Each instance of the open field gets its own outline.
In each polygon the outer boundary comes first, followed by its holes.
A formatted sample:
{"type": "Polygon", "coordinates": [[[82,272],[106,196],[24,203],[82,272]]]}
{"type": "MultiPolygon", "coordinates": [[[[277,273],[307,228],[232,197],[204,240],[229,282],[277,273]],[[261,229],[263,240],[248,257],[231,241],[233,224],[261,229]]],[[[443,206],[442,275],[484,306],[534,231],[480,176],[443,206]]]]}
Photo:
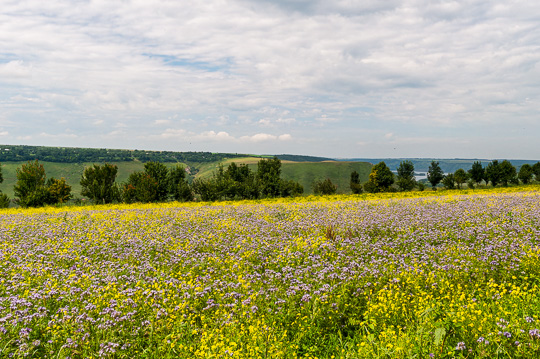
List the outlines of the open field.
{"type": "MultiPolygon", "coordinates": [[[[72,194],[76,197],[80,197],[81,186],[80,185],[80,180],[84,170],[88,166],[92,166],[92,163],[67,163],[45,162],[39,162],[43,165],[48,179],[52,177],[59,179],[64,177],[68,184],[72,186],[72,194]]],[[[14,198],[13,189],[16,182],[16,169],[28,162],[6,162],[2,164],[2,173],[5,181],[0,186],[0,190],[11,198],[14,198]]],[[[126,181],[131,173],[144,170],[144,164],[138,161],[130,161],[128,162],[114,162],[118,167],[118,174],[116,180],[117,184],[126,181]]],[[[176,165],[175,163],[164,163],[168,167],[176,165]]],[[[183,164],[179,163],[179,165],[186,166],[183,164]]]]}
{"type": "Polygon", "coordinates": [[[540,349],[540,186],[531,186],[492,190],[419,192],[396,194],[296,198],[264,201],[209,204],[187,204],[125,205],[0,211],[0,357],[81,358],[407,358],[539,357],[540,349]]]}
{"type": "MultiPolygon", "coordinates": [[[[333,183],[337,185],[337,191],[341,194],[347,194],[351,193],[349,181],[351,173],[356,170],[360,176],[360,181],[364,182],[368,181],[372,165],[368,163],[364,162],[327,161],[321,162],[302,162],[282,161],[282,178],[286,180],[291,180],[298,181],[304,188],[304,194],[313,194],[312,185],[314,181],[322,180],[329,178],[333,183]]],[[[253,172],[257,172],[257,164],[260,158],[251,158],[237,158],[224,161],[222,163],[225,169],[232,162],[239,164],[247,164],[253,172]]],[[[197,175],[198,178],[210,177],[218,169],[219,163],[210,163],[202,166],[200,171],[197,175]]]]}
{"type": "Polygon", "coordinates": [[[330,161],[326,162],[317,162],[285,163],[282,164],[282,177],[287,180],[291,179],[299,182],[304,188],[304,193],[309,194],[313,193],[312,185],[314,181],[324,180],[328,178],[337,186],[337,192],[340,194],[350,194],[350,176],[353,171],[357,171],[360,176],[360,182],[367,182],[371,171],[372,165],[365,162],[339,162],[330,161]]]}
{"type": "MultiPolygon", "coordinates": [[[[282,177],[287,180],[292,179],[303,185],[305,194],[312,194],[312,181],[330,178],[338,187],[338,193],[350,193],[349,182],[351,173],[355,170],[359,172],[361,181],[364,182],[368,180],[372,165],[364,162],[302,162],[282,161],[282,177]]],[[[40,162],[44,167],[48,178],[59,178],[64,177],[72,188],[72,192],[75,197],[81,197],[80,179],[85,168],[93,163],[68,163],[40,162]]],[[[200,178],[210,177],[218,168],[221,162],[225,169],[232,162],[239,164],[248,164],[252,171],[256,172],[260,157],[242,157],[215,162],[205,163],[194,163],[199,170],[195,177],[200,178]]],[[[11,198],[15,197],[12,190],[16,182],[16,169],[28,162],[6,162],[1,164],[4,182],[0,184],[0,190],[11,198]]],[[[116,182],[121,183],[126,181],[131,173],[144,170],[144,164],[138,160],[128,162],[110,162],[118,166],[118,174],[116,182]]],[[[168,167],[180,165],[186,168],[186,164],[178,163],[164,163],[168,167]]]]}
{"type": "Polygon", "coordinates": [[[233,161],[237,164],[248,164],[252,170],[256,171],[257,163],[262,159],[259,157],[242,157],[240,158],[228,159],[224,161],[201,164],[199,168],[199,172],[196,174],[195,178],[206,178],[211,177],[214,173],[218,171],[220,163],[222,164],[225,170],[233,161]]]}

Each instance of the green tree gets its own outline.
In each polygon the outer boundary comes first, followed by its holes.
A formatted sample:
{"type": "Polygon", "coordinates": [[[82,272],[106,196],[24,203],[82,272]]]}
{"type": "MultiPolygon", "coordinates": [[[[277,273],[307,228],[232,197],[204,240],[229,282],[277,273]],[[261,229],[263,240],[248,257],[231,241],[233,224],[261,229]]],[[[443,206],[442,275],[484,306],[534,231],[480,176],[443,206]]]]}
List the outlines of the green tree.
{"type": "Polygon", "coordinates": [[[337,191],[337,186],[333,184],[331,180],[327,178],[327,179],[314,182],[313,186],[313,190],[314,194],[319,195],[331,195],[336,193],[337,191]]]}
{"type": "Polygon", "coordinates": [[[397,169],[397,179],[396,183],[398,187],[401,191],[410,191],[416,186],[416,181],[414,173],[415,169],[414,168],[414,164],[410,161],[406,160],[401,162],[397,169]]]}
{"type": "Polygon", "coordinates": [[[540,161],[539,161],[532,166],[532,170],[534,174],[535,178],[536,181],[540,181],[540,161]]]}
{"type": "Polygon", "coordinates": [[[42,206],[50,202],[49,194],[45,186],[45,182],[46,176],[44,168],[36,159],[35,161],[29,161],[16,170],[16,175],[17,181],[14,187],[14,193],[16,197],[16,202],[22,207],[37,207],[42,206]]]}
{"type": "Polygon", "coordinates": [[[450,173],[446,175],[445,175],[442,180],[442,183],[446,189],[454,189],[455,187],[455,178],[454,174],[450,173]]]}
{"type": "Polygon", "coordinates": [[[431,183],[433,191],[436,187],[444,178],[444,173],[441,168],[438,161],[432,161],[428,169],[427,176],[428,181],[431,183]]]}
{"type": "MultiPolygon", "coordinates": [[[[198,179],[193,182],[193,191],[200,196],[203,201],[245,199],[254,199],[259,197],[259,185],[261,182],[250,169],[246,164],[237,165],[233,161],[226,170],[221,163],[216,171],[210,179],[198,179]]],[[[283,183],[279,177],[277,183],[279,186],[272,196],[278,197],[282,191],[289,193],[289,189],[284,187],[283,183]]],[[[291,192],[294,189],[290,188],[291,192]]]]}
{"type": "Polygon", "coordinates": [[[261,159],[258,163],[257,175],[256,176],[260,189],[262,197],[277,197],[280,195],[281,179],[280,177],[281,173],[281,161],[276,157],[270,159],[261,159]]]}
{"type": "MultiPolygon", "coordinates": [[[[0,208],[8,208],[10,203],[10,200],[8,196],[0,191],[0,208]]],[[[4,181],[1,164],[0,165],[0,183],[2,183],[4,181]]]]}
{"type": "Polygon", "coordinates": [[[500,163],[501,183],[506,187],[510,183],[514,183],[514,185],[517,181],[517,173],[516,168],[512,165],[510,161],[506,160],[505,160],[500,163]]]}
{"type": "Polygon", "coordinates": [[[485,171],[485,176],[486,182],[490,182],[493,187],[497,186],[501,181],[502,176],[499,163],[498,160],[493,160],[486,166],[485,171]]]}
{"type": "Polygon", "coordinates": [[[480,161],[475,161],[472,166],[470,170],[468,172],[470,176],[470,177],[478,186],[484,179],[485,175],[485,171],[480,161]]]}
{"type": "Polygon", "coordinates": [[[527,164],[523,164],[520,169],[518,173],[518,178],[523,184],[527,184],[531,182],[533,177],[533,169],[531,165],[527,164]]]}
{"type": "Polygon", "coordinates": [[[0,208],[8,208],[11,202],[10,198],[5,194],[0,192],[0,208]]]}
{"type": "Polygon", "coordinates": [[[168,191],[172,196],[174,200],[179,201],[193,201],[193,194],[191,188],[186,180],[186,172],[184,168],[178,165],[177,166],[170,168],[168,174],[168,184],[169,188],[168,191]]]}
{"type": "Polygon", "coordinates": [[[193,192],[198,195],[199,195],[202,201],[214,201],[219,199],[218,193],[215,181],[211,179],[195,179],[192,184],[193,192]]]}
{"type": "MultiPolygon", "coordinates": [[[[233,161],[228,167],[224,174],[225,178],[224,179],[225,184],[228,188],[226,191],[229,199],[255,199],[259,197],[259,188],[255,179],[255,175],[248,166],[245,164],[236,165],[233,161]]],[[[280,192],[289,190],[285,184],[281,183],[280,192]]]]}
{"type": "Polygon", "coordinates": [[[350,181],[350,188],[353,194],[359,194],[363,192],[362,186],[360,182],[359,174],[357,171],[353,171],[351,174],[350,181]]]}
{"type": "Polygon", "coordinates": [[[123,192],[122,196],[124,201],[127,203],[137,202],[144,203],[158,202],[158,196],[159,186],[157,180],[145,171],[137,171],[139,172],[134,172],[129,175],[127,182],[123,187],[123,192]]]}
{"type": "Polygon", "coordinates": [[[302,185],[296,181],[292,180],[282,180],[281,183],[280,196],[283,197],[294,197],[302,195],[304,191],[304,189],[302,185]]]}
{"type": "Polygon", "coordinates": [[[156,188],[154,199],[152,202],[163,202],[168,199],[169,191],[169,170],[163,163],[151,161],[144,164],[144,172],[151,178],[155,181],[157,187],[156,188]]]}
{"type": "Polygon", "coordinates": [[[65,178],[57,179],[51,177],[47,182],[46,186],[48,191],[50,195],[51,202],[56,203],[64,203],[68,201],[68,200],[72,198],[72,192],[71,194],[72,187],[66,182],[65,178]]]}
{"type": "Polygon", "coordinates": [[[119,199],[119,192],[115,181],[118,169],[116,165],[106,163],[103,165],[98,165],[94,164],[93,166],[85,168],[80,181],[82,195],[88,197],[96,203],[111,203],[114,201],[119,199]]]}
{"type": "Polygon", "coordinates": [[[216,192],[218,200],[225,200],[234,199],[236,195],[236,191],[237,189],[234,182],[228,175],[226,170],[224,169],[223,164],[219,164],[218,170],[213,174],[212,180],[214,183],[214,188],[216,192]]]}
{"type": "Polygon", "coordinates": [[[133,203],[137,201],[136,189],[135,186],[129,183],[123,183],[121,186],[120,197],[123,203],[133,203]]]}
{"type": "Polygon", "coordinates": [[[388,191],[390,187],[394,182],[394,175],[385,163],[386,162],[380,162],[373,166],[370,174],[369,175],[369,181],[364,185],[364,189],[368,192],[374,193],[388,191]]]}
{"type": "Polygon", "coordinates": [[[144,170],[131,173],[128,178],[127,182],[122,185],[122,200],[127,203],[139,202],[143,203],[160,202],[168,201],[170,195],[176,200],[192,200],[191,191],[185,179],[185,170],[179,166],[174,167],[169,170],[163,163],[151,161],[144,164],[144,170]]]}
{"type": "Polygon", "coordinates": [[[454,179],[456,183],[458,188],[461,189],[463,183],[466,183],[469,177],[467,172],[466,171],[462,169],[459,169],[455,171],[454,175],[454,179]]]}

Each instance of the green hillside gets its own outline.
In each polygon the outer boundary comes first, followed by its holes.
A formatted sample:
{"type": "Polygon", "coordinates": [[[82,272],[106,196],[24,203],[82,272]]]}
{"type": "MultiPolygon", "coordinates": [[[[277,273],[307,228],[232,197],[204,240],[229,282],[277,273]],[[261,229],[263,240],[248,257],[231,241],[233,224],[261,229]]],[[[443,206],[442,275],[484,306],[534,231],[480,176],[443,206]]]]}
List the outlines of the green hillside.
{"type": "MultiPolygon", "coordinates": [[[[304,188],[304,194],[313,194],[312,185],[314,181],[322,180],[329,178],[332,182],[338,186],[338,193],[351,193],[349,186],[350,174],[356,170],[360,175],[360,182],[367,182],[372,165],[365,162],[324,161],[326,162],[302,162],[282,161],[282,178],[288,180],[294,180],[299,182],[304,188]]],[[[248,157],[242,158],[231,159],[221,162],[225,169],[232,162],[239,164],[248,164],[252,171],[257,172],[257,163],[261,158],[248,157]]],[[[199,178],[206,178],[211,176],[218,168],[220,162],[216,162],[208,164],[202,165],[196,177],[199,178]]]]}
{"type": "Polygon", "coordinates": [[[212,176],[218,169],[221,163],[226,170],[230,163],[234,162],[237,164],[248,164],[250,168],[255,172],[257,168],[257,164],[262,158],[252,157],[244,157],[240,158],[227,159],[222,161],[218,161],[214,162],[201,164],[199,165],[197,175],[196,173],[195,178],[207,178],[212,176]]]}
{"type": "MultiPolygon", "coordinates": [[[[314,181],[330,178],[338,187],[338,193],[350,193],[349,182],[351,172],[356,170],[360,175],[361,182],[367,181],[371,167],[370,163],[362,162],[328,161],[324,162],[302,162],[282,161],[282,179],[298,181],[303,186],[305,194],[313,194],[312,185],[314,181]]],[[[44,167],[48,178],[64,178],[72,187],[72,192],[75,197],[80,197],[80,180],[85,167],[93,163],[64,163],[40,161],[44,167]]],[[[257,164],[260,158],[254,157],[244,157],[206,163],[194,163],[197,171],[196,178],[205,178],[211,176],[218,168],[221,162],[225,168],[232,162],[247,164],[255,173],[257,169],[257,164]]],[[[16,169],[27,161],[5,162],[1,164],[4,181],[0,186],[0,190],[13,199],[13,187],[16,182],[16,169]]],[[[126,181],[130,173],[143,170],[144,164],[137,160],[125,162],[110,162],[118,166],[117,184],[126,181]]],[[[166,163],[168,167],[176,165],[176,163],[166,163]]]]}
{"type": "MultiPolygon", "coordinates": [[[[58,179],[64,177],[68,184],[72,186],[72,192],[75,197],[81,197],[80,192],[81,188],[79,183],[85,167],[93,165],[90,163],[69,163],[43,162],[39,162],[43,164],[47,178],[53,177],[58,179]]],[[[11,198],[14,198],[13,189],[16,182],[16,169],[27,162],[8,162],[2,163],[2,173],[5,181],[0,185],[0,190],[11,198]]],[[[138,171],[142,171],[144,167],[143,163],[136,161],[130,161],[128,162],[115,162],[111,163],[118,166],[118,173],[116,182],[120,183],[126,181],[129,175],[133,172],[138,171]]],[[[166,163],[168,167],[176,165],[175,163],[166,163]]],[[[180,165],[185,165],[180,163],[180,165]]]]}
{"type": "Polygon", "coordinates": [[[322,180],[329,178],[333,183],[337,185],[337,189],[338,193],[352,193],[349,187],[350,175],[355,169],[360,175],[360,182],[366,182],[369,178],[369,174],[371,170],[371,164],[364,162],[339,162],[330,161],[326,162],[310,162],[282,163],[282,178],[288,180],[290,179],[298,181],[304,188],[304,194],[313,194],[312,185],[314,181],[322,180]]]}

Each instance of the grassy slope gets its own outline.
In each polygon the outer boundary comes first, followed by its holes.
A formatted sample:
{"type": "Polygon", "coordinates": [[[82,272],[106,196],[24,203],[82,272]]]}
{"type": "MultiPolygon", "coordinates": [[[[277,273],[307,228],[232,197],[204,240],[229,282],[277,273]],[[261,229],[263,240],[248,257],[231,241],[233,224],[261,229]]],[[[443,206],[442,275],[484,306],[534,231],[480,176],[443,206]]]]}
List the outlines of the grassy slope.
{"type": "Polygon", "coordinates": [[[221,163],[226,170],[230,163],[234,162],[237,164],[248,164],[251,168],[256,170],[256,165],[261,158],[251,157],[243,157],[241,158],[228,159],[221,162],[215,162],[209,163],[201,164],[199,168],[199,172],[196,174],[195,178],[206,178],[211,177],[213,173],[217,171],[220,163],[221,163]]]}
{"type": "MultiPolygon", "coordinates": [[[[371,168],[371,164],[363,162],[343,162],[339,161],[315,162],[300,162],[282,161],[282,178],[288,180],[292,179],[298,181],[304,188],[304,194],[313,194],[312,185],[314,181],[330,178],[332,182],[338,186],[338,193],[350,193],[349,182],[351,172],[356,170],[360,175],[361,182],[367,182],[371,168]]],[[[257,171],[257,163],[261,158],[243,158],[227,160],[222,162],[225,169],[232,162],[239,164],[248,164],[253,171],[257,171]]],[[[197,178],[203,178],[210,177],[214,171],[218,169],[219,163],[214,163],[202,166],[200,171],[197,175],[197,178]]]]}
{"type": "Polygon", "coordinates": [[[312,185],[314,181],[322,180],[329,178],[333,183],[337,185],[337,189],[338,193],[351,193],[349,186],[350,176],[352,172],[356,170],[360,175],[360,182],[367,182],[372,167],[369,163],[361,162],[298,162],[296,163],[282,163],[282,177],[285,179],[292,179],[300,182],[304,187],[304,194],[313,194],[312,185]]]}
{"type": "MultiPolygon", "coordinates": [[[[287,180],[291,179],[298,181],[303,185],[305,194],[312,194],[312,182],[329,178],[338,186],[338,193],[350,193],[349,185],[350,173],[355,170],[359,172],[361,182],[366,182],[372,165],[364,162],[300,162],[282,161],[282,178],[287,180]]],[[[79,182],[85,167],[93,164],[89,163],[78,164],[41,162],[44,166],[48,178],[52,177],[59,178],[64,177],[72,187],[72,192],[75,197],[81,197],[79,182]]],[[[16,182],[16,169],[26,162],[6,162],[1,164],[4,181],[0,186],[0,190],[13,198],[13,187],[16,182]]],[[[120,183],[126,181],[130,173],[143,170],[143,163],[136,161],[131,162],[115,162],[119,169],[116,181],[120,183]]],[[[257,163],[261,158],[246,157],[226,160],[222,162],[225,168],[232,162],[248,164],[253,171],[257,171],[257,163]]],[[[200,169],[196,176],[198,178],[205,178],[210,176],[218,169],[219,161],[201,165],[200,169]]],[[[169,167],[177,164],[165,164],[169,167]]]]}
{"type": "MultiPolygon", "coordinates": [[[[80,192],[81,188],[79,183],[85,167],[93,165],[90,163],[64,163],[40,162],[44,167],[47,178],[59,178],[64,177],[68,183],[72,186],[72,192],[75,197],[81,197],[80,192]]],[[[2,173],[5,181],[0,186],[0,190],[5,193],[11,198],[14,198],[13,187],[16,182],[16,169],[27,162],[6,162],[2,164],[2,173]]],[[[130,162],[118,162],[112,163],[118,166],[118,174],[116,180],[119,183],[126,181],[130,173],[143,170],[143,163],[135,160],[130,162]]],[[[177,164],[167,163],[166,166],[170,167],[177,164]]]]}

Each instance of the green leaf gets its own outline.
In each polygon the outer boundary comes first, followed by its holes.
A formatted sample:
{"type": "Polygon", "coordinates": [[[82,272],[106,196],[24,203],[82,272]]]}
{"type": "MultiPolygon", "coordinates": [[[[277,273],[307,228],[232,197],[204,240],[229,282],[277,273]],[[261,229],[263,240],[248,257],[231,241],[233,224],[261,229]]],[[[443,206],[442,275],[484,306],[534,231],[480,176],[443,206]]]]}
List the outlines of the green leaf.
{"type": "Polygon", "coordinates": [[[441,343],[446,334],[446,329],[443,327],[441,327],[436,329],[434,334],[435,338],[435,340],[434,344],[437,346],[441,343]]]}

